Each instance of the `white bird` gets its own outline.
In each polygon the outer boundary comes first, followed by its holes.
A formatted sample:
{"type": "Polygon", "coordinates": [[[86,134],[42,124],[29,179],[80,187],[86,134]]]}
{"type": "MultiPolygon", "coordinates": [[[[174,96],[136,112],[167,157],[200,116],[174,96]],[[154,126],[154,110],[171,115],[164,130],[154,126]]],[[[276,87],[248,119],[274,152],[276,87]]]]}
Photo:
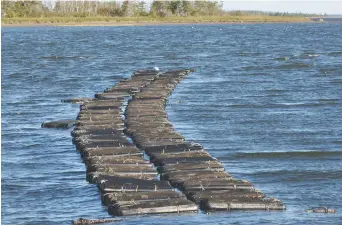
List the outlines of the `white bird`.
{"type": "Polygon", "coordinates": [[[155,72],[156,71],[159,71],[159,68],[158,67],[154,67],[155,72]]]}

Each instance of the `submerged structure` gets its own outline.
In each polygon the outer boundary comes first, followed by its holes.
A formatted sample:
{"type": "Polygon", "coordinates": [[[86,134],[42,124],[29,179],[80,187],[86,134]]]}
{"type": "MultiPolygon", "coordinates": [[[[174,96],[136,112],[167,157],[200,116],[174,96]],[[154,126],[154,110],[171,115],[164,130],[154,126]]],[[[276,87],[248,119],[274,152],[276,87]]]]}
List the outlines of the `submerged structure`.
{"type": "Polygon", "coordinates": [[[168,97],[179,82],[193,70],[186,69],[164,72],[153,70],[145,70],[137,71],[128,79],[124,79],[102,93],[96,94],[94,99],[83,99],[75,102],[81,103],[80,110],[75,127],[72,132],[73,140],[87,167],[87,181],[97,184],[100,190],[102,202],[107,207],[110,214],[120,216],[160,213],[196,212],[200,209],[205,211],[218,210],[282,210],[286,207],[277,199],[265,197],[263,193],[255,189],[250,182],[233,178],[219,161],[208,153],[200,144],[187,142],[183,136],[174,130],[172,124],[168,121],[165,106],[168,97]]]}

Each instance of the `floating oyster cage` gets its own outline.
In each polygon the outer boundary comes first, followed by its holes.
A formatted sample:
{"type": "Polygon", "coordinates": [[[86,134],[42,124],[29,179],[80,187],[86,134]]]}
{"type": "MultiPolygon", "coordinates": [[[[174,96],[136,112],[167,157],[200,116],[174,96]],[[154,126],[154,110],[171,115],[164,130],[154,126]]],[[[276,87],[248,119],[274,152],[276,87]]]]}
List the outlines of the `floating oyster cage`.
{"type": "Polygon", "coordinates": [[[227,210],[285,210],[285,205],[275,198],[268,198],[260,191],[255,189],[252,183],[247,181],[233,178],[219,161],[208,153],[200,144],[186,141],[184,137],[173,129],[172,124],[168,121],[165,106],[168,97],[179,82],[195,70],[191,69],[183,69],[164,72],[155,68],[146,70],[138,70],[128,79],[123,79],[102,93],[97,93],[93,99],[80,98],[65,100],[68,102],[81,104],[74,130],[72,131],[73,141],[81,155],[87,168],[87,180],[97,185],[100,191],[102,202],[107,208],[110,214],[116,216],[125,216],[162,213],[174,213],[206,211],[227,210]]]}

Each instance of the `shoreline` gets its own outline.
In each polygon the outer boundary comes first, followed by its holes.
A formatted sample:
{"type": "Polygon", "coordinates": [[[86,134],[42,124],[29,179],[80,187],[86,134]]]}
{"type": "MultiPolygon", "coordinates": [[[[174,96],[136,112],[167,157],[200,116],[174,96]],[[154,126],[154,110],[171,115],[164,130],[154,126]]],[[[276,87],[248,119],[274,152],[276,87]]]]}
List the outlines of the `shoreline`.
{"type": "Polygon", "coordinates": [[[245,22],[243,21],[239,22],[235,22],[231,21],[232,22],[140,22],[128,23],[106,22],[92,22],[70,23],[28,23],[6,24],[1,24],[1,27],[84,27],[99,26],[107,27],[136,26],[148,26],[169,25],[216,25],[223,24],[221,25],[234,24],[280,24],[303,23],[314,23],[314,21],[268,21],[264,22],[260,21],[249,21],[245,22]]]}
{"type": "Polygon", "coordinates": [[[185,25],[208,24],[253,24],[276,23],[312,23],[316,22],[308,18],[296,17],[217,17],[209,18],[211,17],[197,18],[188,17],[180,18],[152,19],[144,18],[79,18],[61,17],[59,18],[18,18],[10,19],[6,18],[1,20],[1,27],[43,27],[50,26],[48,27],[57,26],[63,27],[74,26],[142,26],[165,25],[185,25]]]}

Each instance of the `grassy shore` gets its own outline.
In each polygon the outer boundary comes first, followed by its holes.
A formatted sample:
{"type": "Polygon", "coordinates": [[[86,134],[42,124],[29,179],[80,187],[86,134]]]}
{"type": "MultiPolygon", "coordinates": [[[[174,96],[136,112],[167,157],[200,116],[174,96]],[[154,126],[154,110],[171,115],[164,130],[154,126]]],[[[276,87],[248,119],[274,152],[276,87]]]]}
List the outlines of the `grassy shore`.
{"type": "Polygon", "coordinates": [[[195,17],[166,17],[162,18],[146,17],[44,17],[36,18],[28,17],[6,18],[2,18],[1,22],[2,26],[34,26],[39,25],[62,26],[109,26],[132,25],[162,24],[173,24],[212,23],[281,23],[304,22],[310,22],[310,19],[302,17],[268,16],[205,16],[201,17],[197,16],[195,17]]]}

